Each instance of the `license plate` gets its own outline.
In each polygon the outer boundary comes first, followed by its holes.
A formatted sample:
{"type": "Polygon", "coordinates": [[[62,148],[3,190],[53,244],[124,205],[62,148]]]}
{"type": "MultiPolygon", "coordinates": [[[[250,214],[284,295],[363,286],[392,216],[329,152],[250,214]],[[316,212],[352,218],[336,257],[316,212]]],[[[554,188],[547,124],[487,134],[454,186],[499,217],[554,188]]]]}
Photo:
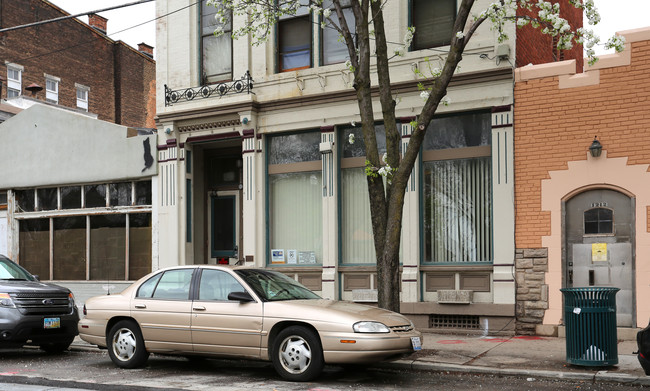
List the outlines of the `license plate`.
{"type": "Polygon", "coordinates": [[[413,350],[417,351],[422,349],[421,341],[420,337],[411,337],[411,341],[413,349],[413,350]]]}
{"type": "Polygon", "coordinates": [[[58,318],[44,318],[44,329],[52,329],[59,328],[61,327],[60,322],[60,318],[56,317],[58,318]]]}

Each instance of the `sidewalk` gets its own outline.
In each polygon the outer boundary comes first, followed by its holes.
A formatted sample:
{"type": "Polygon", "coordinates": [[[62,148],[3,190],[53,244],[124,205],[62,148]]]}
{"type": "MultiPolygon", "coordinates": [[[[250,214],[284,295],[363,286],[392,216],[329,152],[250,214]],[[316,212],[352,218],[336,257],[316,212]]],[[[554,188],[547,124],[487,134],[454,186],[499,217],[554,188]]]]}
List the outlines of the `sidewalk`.
{"type": "MultiPolygon", "coordinates": [[[[423,350],[405,359],[380,364],[380,365],[413,370],[420,370],[507,375],[531,378],[539,378],[564,379],[619,383],[650,386],[650,376],[646,376],[635,355],[636,341],[619,341],[618,345],[619,365],[607,368],[575,366],[566,363],[565,338],[528,336],[507,336],[495,337],[475,335],[439,334],[426,331],[423,334],[423,350]]],[[[96,347],[88,344],[77,337],[70,348],[78,350],[96,349],[96,347]]]]}
{"type": "Polygon", "coordinates": [[[566,361],[565,338],[549,337],[525,336],[486,337],[478,335],[462,335],[438,334],[424,331],[423,336],[423,350],[406,359],[393,362],[389,364],[407,369],[473,373],[486,373],[500,375],[510,375],[535,378],[559,378],[590,381],[608,381],[639,385],[650,386],[650,376],[646,376],[634,353],[637,349],[636,341],[619,341],[618,346],[619,365],[610,367],[589,367],[569,365],[566,361]]]}

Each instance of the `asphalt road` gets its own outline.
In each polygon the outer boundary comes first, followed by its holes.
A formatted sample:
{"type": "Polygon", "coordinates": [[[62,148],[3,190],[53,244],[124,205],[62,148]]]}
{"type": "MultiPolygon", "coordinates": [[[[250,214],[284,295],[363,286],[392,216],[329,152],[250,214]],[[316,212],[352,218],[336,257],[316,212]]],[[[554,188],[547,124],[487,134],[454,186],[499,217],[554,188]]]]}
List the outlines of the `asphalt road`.
{"type": "Polygon", "coordinates": [[[292,383],[281,380],[269,363],[261,362],[203,359],[189,359],[179,357],[151,356],[146,368],[129,370],[120,369],[113,365],[105,351],[71,351],[55,355],[49,355],[37,349],[25,348],[12,350],[0,350],[0,390],[23,391],[64,390],[72,389],[138,391],[167,389],[182,390],[258,390],[281,391],[306,390],[317,391],[370,390],[497,390],[502,391],[543,390],[579,390],[626,391],[643,389],[642,387],[607,383],[590,383],[527,378],[503,377],[418,371],[396,370],[389,367],[374,368],[362,367],[343,368],[334,366],[326,367],[325,373],[316,381],[308,383],[292,383]]]}

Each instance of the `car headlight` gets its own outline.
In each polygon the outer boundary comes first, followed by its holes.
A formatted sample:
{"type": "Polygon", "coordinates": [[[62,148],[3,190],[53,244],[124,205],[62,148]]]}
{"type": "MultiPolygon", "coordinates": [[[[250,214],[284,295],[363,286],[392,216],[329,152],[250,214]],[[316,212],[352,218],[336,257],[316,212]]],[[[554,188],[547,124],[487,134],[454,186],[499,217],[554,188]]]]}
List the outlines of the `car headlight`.
{"type": "Polygon", "coordinates": [[[8,293],[0,293],[0,306],[14,308],[15,306],[11,297],[8,293]]]}
{"type": "Polygon", "coordinates": [[[371,321],[362,321],[354,324],[353,327],[354,332],[361,333],[389,333],[390,329],[385,325],[383,323],[371,321]]]}

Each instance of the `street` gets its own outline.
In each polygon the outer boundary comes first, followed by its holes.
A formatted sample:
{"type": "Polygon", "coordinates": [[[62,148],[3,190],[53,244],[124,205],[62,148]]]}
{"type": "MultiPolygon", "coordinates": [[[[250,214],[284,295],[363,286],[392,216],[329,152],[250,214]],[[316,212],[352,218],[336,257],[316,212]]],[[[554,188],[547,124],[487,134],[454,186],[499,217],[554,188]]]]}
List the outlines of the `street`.
{"type": "Polygon", "coordinates": [[[616,384],[607,382],[595,383],[580,381],[559,381],[543,379],[445,373],[435,372],[398,370],[387,367],[374,368],[358,367],[345,368],[330,366],[326,367],[324,374],[316,381],[308,383],[293,383],[280,380],[270,363],[262,362],[204,359],[192,359],[152,355],[144,369],[122,370],[113,365],[105,351],[68,351],[62,354],[51,355],[34,348],[0,350],[0,391],[9,390],[26,391],[71,389],[140,391],[162,389],[191,390],[259,390],[280,391],[303,390],[323,391],[354,390],[454,390],[478,389],[491,390],[606,390],[623,391],[644,389],[643,387],[616,384]]]}

